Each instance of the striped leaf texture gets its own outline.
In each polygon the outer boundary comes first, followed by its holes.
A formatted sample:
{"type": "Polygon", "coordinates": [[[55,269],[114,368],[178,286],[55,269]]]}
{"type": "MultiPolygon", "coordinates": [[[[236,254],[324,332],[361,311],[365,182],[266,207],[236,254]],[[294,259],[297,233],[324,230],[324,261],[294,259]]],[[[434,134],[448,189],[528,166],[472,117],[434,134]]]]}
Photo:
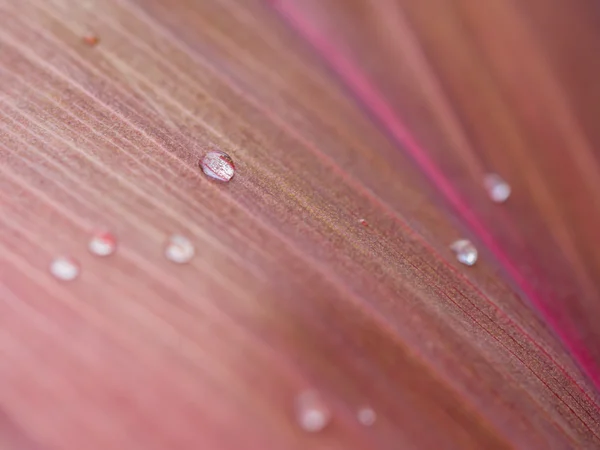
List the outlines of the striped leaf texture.
{"type": "Polygon", "coordinates": [[[600,5],[590,0],[23,0],[0,0],[0,409],[0,448],[10,450],[224,450],[587,449],[600,448],[600,253],[596,237],[600,224],[600,133],[595,123],[599,107],[600,5]],[[512,195],[503,203],[494,202],[484,180],[495,173],[508,183],[512,195]],[[451,245],[462,238],[471,241],[479,254],[474,266],[461,265],[451,245]]]}

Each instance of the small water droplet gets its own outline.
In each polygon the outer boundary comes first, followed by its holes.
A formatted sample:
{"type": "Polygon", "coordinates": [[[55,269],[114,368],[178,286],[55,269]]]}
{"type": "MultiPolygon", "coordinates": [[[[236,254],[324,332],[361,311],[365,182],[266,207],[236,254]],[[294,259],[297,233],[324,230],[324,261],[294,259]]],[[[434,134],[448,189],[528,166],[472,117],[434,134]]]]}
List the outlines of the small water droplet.
{"type": "Polygon", "coordinates": [[[331,417],[331,413],[317,392],[312,390],[308,390],[299,394],[296,400],[296,412],[298,423],[303,430],[313,433],[323,430],[329,424],[331,417]]]}
{"type": "Polygon", "coordinates": [[[209,151],[203,158],[200,163],[201,168],[206,175],[214,179],[224,182],[228,182],[233,176],[235,172],[235,166],[231,157],[226,153],[219,151],[209,151]]]}
{"type": "Polygon", "coordinates": [[[180,235],[174,235],[170,237],[165,250],[165,257],[169,260],[176,263],[181,264],[189,262],[195,254],[195,249],[190,240],[180,235]]]}
{"type": "Polygon", "coordinates": [[[65,281],[69,281],[73,280],[79,276],[80,270],[79,265],[76,260],[70,257],[57,257],[51,262],[50,269],[51,274],[56,278],[65,281]]]}
{"type": "Polygon", "coordinates": [[[88,34],[84,36],[83,35],[82,39],[84,43],[91,47],[92,47],[96,46],[99,42],[99,37],[93,34],[88,34]]]}
{"type": "Polygon", "coordinates": [[[463,264],[470,266],[474,265],[476,263],[478,256],[477,250],[473,244],[468,240],[463,239],[456,241],[450,246],[451,250],[455,252],[458,261],[463,264]]]}
{"type": "Polygon", "coordinates": [[[484,179],[484,185],[486,189],[491,200],[497,203],[502,203],[506,201],[509,197],[511,193],[511,188],[509,184],[497,174],[487,174],[484,179]]]}
{"type": "Polygon", "coordinates": [[[98,256],[108,256],[112,254],[116,250],[117,242],[115,237],[112,233],[108,232],[100,232],[93,236],[88,244],[88,248],[90,252],[98,256]]]}
{"type": "Polygon", "coordinates": [[[374,424],[376,420],[376,414],[374,410],[372,408],[368,407],[362,407],[357,413],[357,417],[359,422],[364,425],[366,426],[370,426],[374,424]]]}

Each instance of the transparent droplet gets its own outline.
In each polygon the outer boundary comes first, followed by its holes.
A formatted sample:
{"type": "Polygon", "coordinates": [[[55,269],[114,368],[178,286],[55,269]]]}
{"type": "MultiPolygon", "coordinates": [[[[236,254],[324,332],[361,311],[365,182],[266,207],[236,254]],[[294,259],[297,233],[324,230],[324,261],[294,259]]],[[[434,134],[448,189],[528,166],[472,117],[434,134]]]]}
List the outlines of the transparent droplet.
{"type": "Polygon", "coordinates": [[[50,273],[56,278],[65,281],[69,281],[73,280],[79,276],[80,270],[79,263],[78,265],[77,261],[70,257],[57,257],[51,262],[50,269],[50,273]]]}
{"type": "Polygon", "coordinates": [[[176,263],[181,264],[189,262],[195,254],[195,249],[190,240],[180,235],[174,235],[170,237],[165,250],[165,257],[169,260],[176,263]]]}
{"type": "Polygon", "coordinates": [[[228,182],[233,176],[235,172],[235,166],[231,157],[226,153],[219,151],[209,151],[203,158],[200,163],[201,168],[206,175],[214,179],[224,182],[228,182]]]}
{"type": "Polygon", "coordinates": [[[366,426],[370,426],[374,424],[376,420],[376,414],[374,410],[372,408],[368,407],[362,407],[357,413],[357,418],[360,423],[366,426]]]}
{"type": "Polygon", "coordinates": [[[117,242],[115,236],[109,232],[100,232],[93,236],[88,244],[88,248],[90,252],[98,256],[107,256],[112,254],[116,250],[117,242]]]}
{"type": "Polygon", "coordinates": [[[468,240],[463,239],[455,241],[450,247],[456,254],[457,260],[461,263],[470,266],[474,265],[476,263],[478,256],[477,250],[473,244],[468,240]]]}
{"type": "Polygon", "coordinates": [[[484,184],[489,196],[491,200],[497,203],[502,203],[506,201],[509,197],[511,193],[511,188],[509,184],[497,174],[487,174],[484,179],[484,184]]]}
{"type": "Polygon", "coordinates": [[[322,430],[329,424],[331,417],[331,413],[317,392],[312,390],[308,390],[299,394],[296,400],[296,412],[298,423],[303,430],[314,433],[322,430]]]}

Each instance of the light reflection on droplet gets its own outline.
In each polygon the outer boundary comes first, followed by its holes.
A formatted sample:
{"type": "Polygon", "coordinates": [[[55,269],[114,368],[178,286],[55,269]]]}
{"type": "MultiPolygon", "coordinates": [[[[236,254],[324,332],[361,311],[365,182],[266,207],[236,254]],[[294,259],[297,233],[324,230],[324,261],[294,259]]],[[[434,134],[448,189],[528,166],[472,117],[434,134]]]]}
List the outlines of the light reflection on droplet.
{"type": "Polygon", "coordinates": [[[368,407],[362,407],[357,413],[357,418],[360,423],[366,426],[370,426],[374,424],[376,420],[376,414],[374,410],[372,408],[368,407]]]}
{"type": "Polygon", "coordinates": [[[50,273],[56,278],[60,280],[67,281],[73,280],[79,276],[80,270],[79,265],[76,260],[70,257],[57,257],[51,262],[50,267],[50,273]]]}
{"type": "Polygon", "coordinates": [[[88,246],[89,251],[94,254],[98,256],[108,256],[112,254],[116,250],[117,242],[115,237],[112,233],[108,232],[101,232],[94,235],[90,240],[88,246]]]}
{"type": "Polygon", "coordinates": [[[296,400],[296,414],[298,423],[302,429],[308,432],[315,433],[324,429],[330,421],[331,417],[331,413],[317,392],[313,390],[308,390],[299,394],[296,400]]]}
{"type": "Polygon", "coordinates": [[[209,151],[203,158],[200,163],[201,168],[206,175],[216,180],[227,182],[234,176],[235,170],[235,166],[231,157],[225,153],[220,151],[209,151]]]}
{"type": "Polygon", "coordinates": [[[477,260],[478,256],[477,250],[473,244],[468,240],[462,239],[454,242],[450,247],[456,254],[456,257],[459,262],[466,265],[471,266],[475,264],[477,260]]]}
{"type": "Polygon", "coordinates": [[[491,200],[497,203],[502,203],[506,201],[509,197],[511,193],[511,188],[509,184],[497,174],[487,174],[484,179],[484,185],[486,189],[491,200]]]}
{"type": "Polygon", "coordinates": [[[170,237],[165,250],[165,257],[169,260],[176,263],[181,264],[189,262],[195,254],[195,249],[190,240],[183,236],[179,235],[174,235],[170,237]]]}

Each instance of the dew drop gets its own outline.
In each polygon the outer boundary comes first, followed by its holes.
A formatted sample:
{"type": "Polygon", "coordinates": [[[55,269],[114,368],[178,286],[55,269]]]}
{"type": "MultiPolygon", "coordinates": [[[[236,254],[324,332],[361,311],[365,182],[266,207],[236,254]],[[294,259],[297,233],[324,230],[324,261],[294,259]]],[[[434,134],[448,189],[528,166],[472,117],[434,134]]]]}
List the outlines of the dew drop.
{"type": "Polygon", "coordinates": [[[98,256],[108,256],[112,254],[116,250],[117,242],[115,236],[109,232],[100,232],[93,236],[88,244],[88,248],[90,252],[98,256]]]}
{"type": "Polygon", "coordinates": [[[56,278],[60,280],[67,281],[73,280],[79,276],[80,270],[79,265],[76,260],[70,257],[57,257],[51,262],[50,269],[50,273],[56,278]]]}
{"type": "Polygon", "coordinates": [[[216,180],[227,182],[232,178],[235,172],[235,166],[231,157],[226,153],[219,151],[209,151],[203,158],[200,163],[201,168],[206,175],[216,180]]]}
{"type": "Polygon", "coordinates": [[[298,423],[302,429],[308,432],[315,433],[324,429],[330,421],[331,417],[331,413],[317,392],[312,390],[301,392],[296,399],[296,412],[298,423]]]}
{"type": "Polygon", "coordinates": [[[181,264],[189,262],[195,254],[195,249],[190,240],[180,235],[174,235],[170,237],[165,250],[165,257],[169,260],[176,263],[181,264]]]}
{"type": "Polygon", "coordinates": [[[372,408],[368,407],[362,407],[357,413],[357,419],[361,424],[366,426],[370,426],[374,424],[376,420],[376,413],[372,408]]]}
{"type": "Polygon", "coordinates": [[[474,265],[476,263],[478,256],[477,250],[473,244],[468,240],[462,239],[454,242],[449,248],[456,253],[457,260],[461,263],[470,266],[474,265]]]}
{"type": "Polygon", "coordinates": [[[506,201],[509,197],[511,193],[511,188],[509,184],[497,174],[487,174],[484,179],[484,185],[486,189],[491,200],[497,203],[502,203],[506,201]]]}

